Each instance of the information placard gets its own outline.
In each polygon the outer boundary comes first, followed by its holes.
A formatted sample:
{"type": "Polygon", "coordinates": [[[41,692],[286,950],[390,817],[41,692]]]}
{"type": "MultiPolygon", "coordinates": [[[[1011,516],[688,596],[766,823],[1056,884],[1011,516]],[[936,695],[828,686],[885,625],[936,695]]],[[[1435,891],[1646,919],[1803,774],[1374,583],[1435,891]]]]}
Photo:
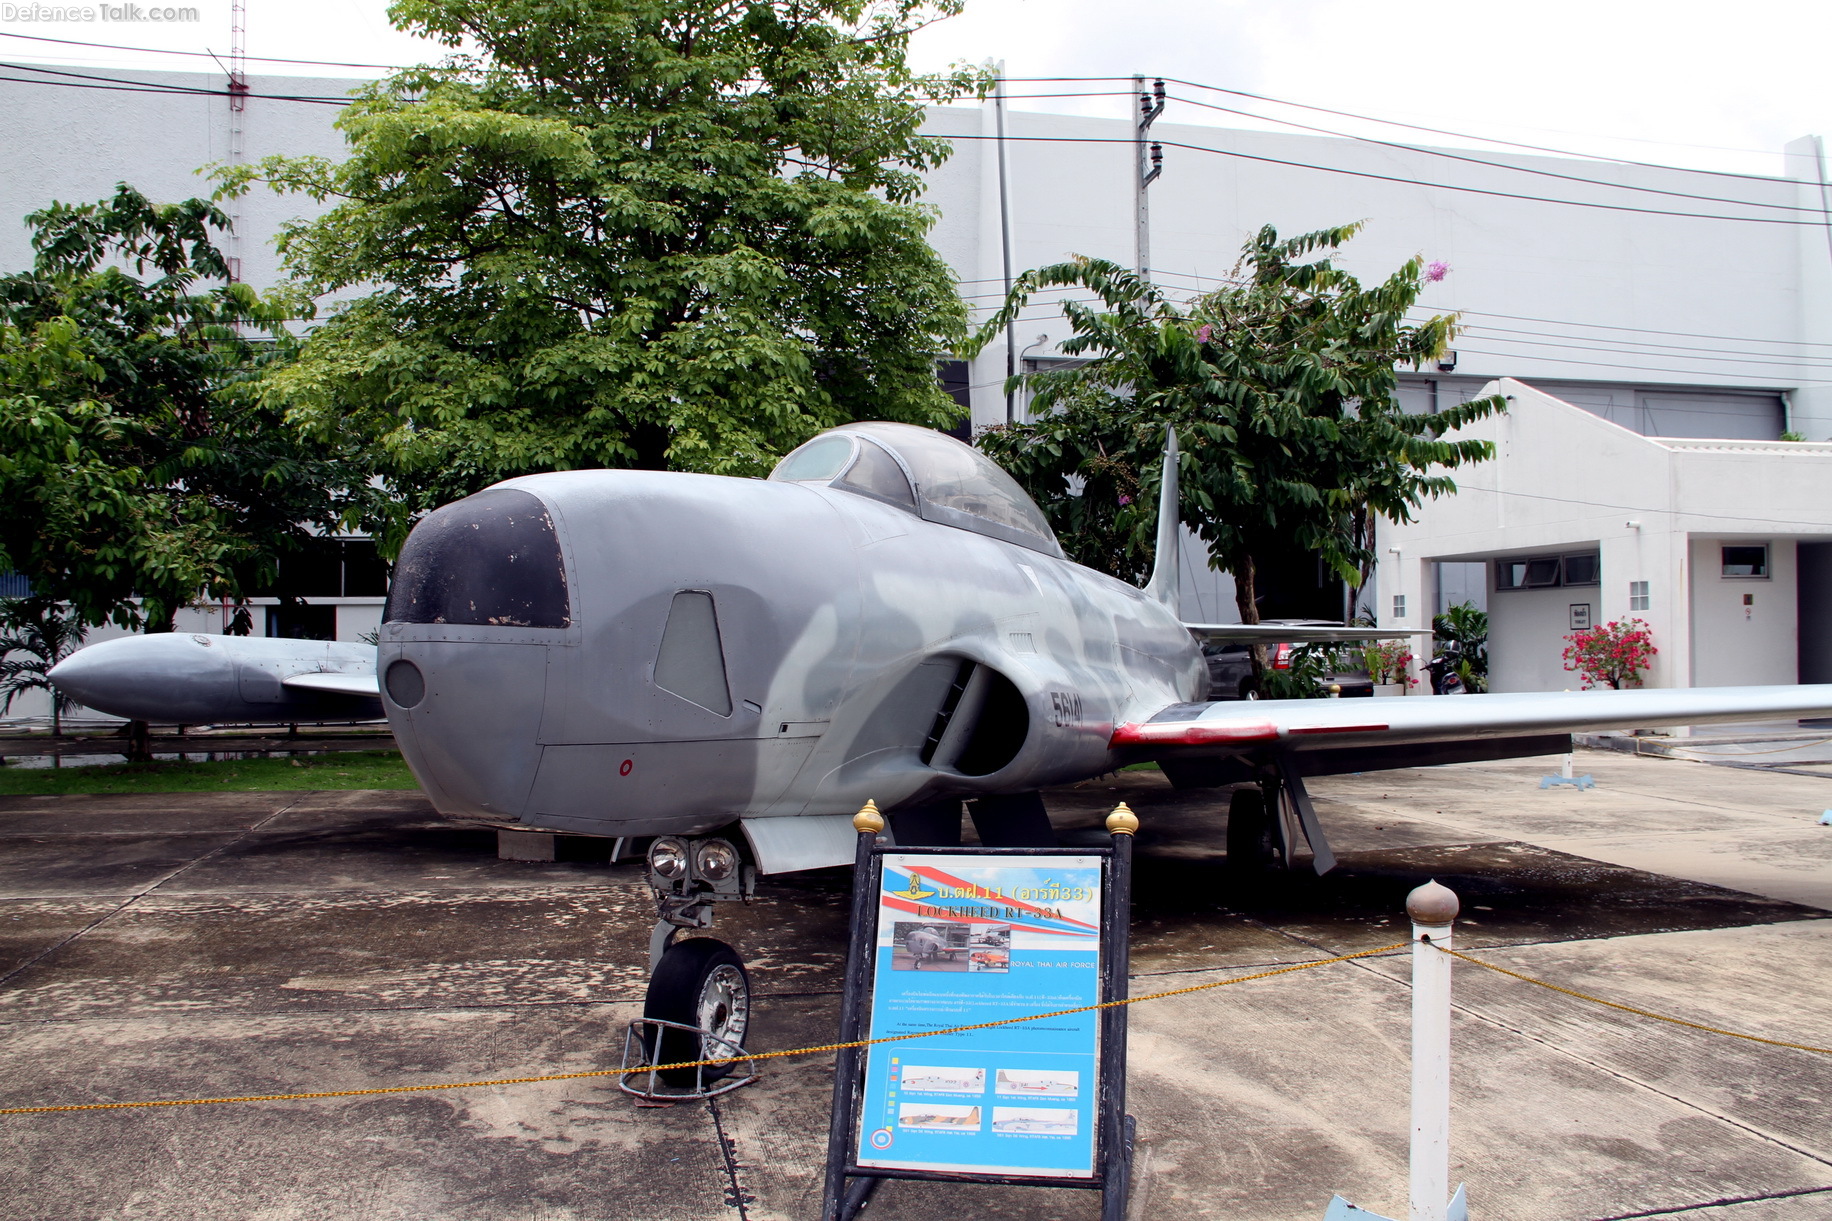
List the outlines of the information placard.
{"type": "MultiPolygon", "coordinates": [[[[868,1031],[873,1039],[1093,1005],[1100,999],[1102,856],[1074,854],[1002,857],[891,852],[883,853],[868,1031]]],[[[1056,1018],[871,1046],[866,1055],[856,1157],[860,1167],[1086,1179],[1095,1173],[1100,1024],[1098,1010],[1056,1018]]]]}

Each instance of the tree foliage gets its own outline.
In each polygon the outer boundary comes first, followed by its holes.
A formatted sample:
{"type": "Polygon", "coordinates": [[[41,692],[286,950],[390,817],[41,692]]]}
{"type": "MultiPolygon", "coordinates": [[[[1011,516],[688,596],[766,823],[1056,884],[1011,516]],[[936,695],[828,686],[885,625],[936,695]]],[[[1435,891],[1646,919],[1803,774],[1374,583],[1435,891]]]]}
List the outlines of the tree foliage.
{"type": "Polygon", "coordinates": [[[55,688],[48,679],[49,671],[81,645],[85,629],[75,611],[40,597],[0,600],[0,716],[9,713],[16,699],[32,691],[43,691],[51,703],[53,736],[61,736],[61,716],[75,705],[75,701],[55,688]]]}
{"type": "Polygon", "coordinates": [[[27,575],[37,596],[71,605],[82,622],[169,630],[175,612],[201,595],[239,600],[306,536],[308,523],[329,527],[350,507],[350,471],[337,445],[308,444],[252,393],[258,371],[286,353],[285,307],[232,280],[214,236],[229,226],[225,215],[206,199],[156,205],[124,183],[110,200],[84,205],[55,204],[28,217],[36,253],[33,269],[0,278],[0,565],[27,575]]]}
{"type": "Polygon", "coordinates": [[[279,158],[222,173],[231,191],[257,180],[334,205],[318,219],[286,228],[279,243],[297,283],[312,295],[359,292],[314,333],[300,360],[271,379],[272,395],[320,433],[352,428],[370,440],[408,515],[511,475],[554,469],[613,466],[756,474],[816,430],[859,417],[946,424],[956,409],[935,383],[934,360],[965,334],[965,316],[947,267],[925,242],[932,215],[916,202],[921,172],[945,158],[946,143],[918,135],[924,100],[977,87],[978,77],[915,78],[904,63],[907,37],[922,22],[958,10],[958,0],[402,0],[389,11],[395,24],[453,47],[444,64],[404,71],[365,89],[341,118],[348,159],[279,158]]]}
{"type": "Polygon", "coordinates": [[[1110,262],[1083,258],[1026,272],[975,340],[983,346],[1040,290],[1087,289],[1097,300],[1062,302],[1074,333],[1059,349],[1087,363],[1019,377],[1032,390],[1033,421],[988,431],[981,443],[1036,496],[1078,560],[1130,580],[1150,568],[1159,461],[1167,425],[1179,431],[1182,517],[1209,547],[1215,564],[1234,575],[1241,620],[1259,622],[1254,575],[1259,561],[1295,550],[1318,555],[1348,582],[1359,586],[1373,557],[1371,524],[1377,517],[1406,522],[1424,499],[1455,491],[1449,469],[1491,456],[1488,442],[1447,439],[1447,434],[1503,407],[1499,396],[1471,401],[1431,414],[1409,414],[1398,403],[1396,367],[1433,359],[1455,333],[1454,318],[1440,316],[1415,325],[1405,318],[1420,292],[1423,263],[1413,258],[1382,282],[1367,287],[1334,263],[1334,254],[1359,229],[1354,224],[1283,239],[1268,225],[1247,243],[1234,280],[1183,305],[1172,301],[1147,280],[1110,262]]]}

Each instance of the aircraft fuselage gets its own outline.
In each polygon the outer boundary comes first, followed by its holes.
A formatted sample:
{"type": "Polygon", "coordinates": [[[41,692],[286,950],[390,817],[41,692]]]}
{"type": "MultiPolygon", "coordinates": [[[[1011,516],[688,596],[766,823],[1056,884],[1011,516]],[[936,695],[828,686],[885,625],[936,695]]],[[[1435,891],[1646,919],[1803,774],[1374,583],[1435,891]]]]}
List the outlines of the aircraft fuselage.
{"type": "Polygon", "coordinates": [[[951,794],[1020,792],[1100,773],[1113,764],[1108,738],[1127,711],[1199,698],[1207,677],[1198,647],[1170,610],[1130,586],[1050,554],[920,517],[903,508],[830,486],[671,473],[593,470],[513,479],[427,519],[403,554],[377,660],[388,716],[411,767],[442,812],[515,821],[533,828],[602,835],[695,834],[744,818],[853,812],[869,797],[887,809],[951,794]],[[504,528],[530,537],[476,548],[477,556],[512,555],[499,574],[443,571],[469,563],[462,543],[504,528]],[[522,591],[492,604],[505,584],[522,591]]]}

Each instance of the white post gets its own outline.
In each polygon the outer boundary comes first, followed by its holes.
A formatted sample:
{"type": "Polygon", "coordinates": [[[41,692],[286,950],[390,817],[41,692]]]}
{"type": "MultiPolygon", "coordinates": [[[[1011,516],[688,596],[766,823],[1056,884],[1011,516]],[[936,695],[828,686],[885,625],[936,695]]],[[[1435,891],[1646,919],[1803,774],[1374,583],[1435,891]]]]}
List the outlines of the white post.
{"type": "Polygon", "coordinates": [[[1452,947],[1452,923],[1460,907],[1456,894],[1433,880],[1409,894],[1406,909],[1412,921],[1413,961],[1412,1062],[1412,1118],[1409,1221],[1447,1221],[1449,1206],[1449,1121],[1451,958],[1432,947],[1452,947]]]}

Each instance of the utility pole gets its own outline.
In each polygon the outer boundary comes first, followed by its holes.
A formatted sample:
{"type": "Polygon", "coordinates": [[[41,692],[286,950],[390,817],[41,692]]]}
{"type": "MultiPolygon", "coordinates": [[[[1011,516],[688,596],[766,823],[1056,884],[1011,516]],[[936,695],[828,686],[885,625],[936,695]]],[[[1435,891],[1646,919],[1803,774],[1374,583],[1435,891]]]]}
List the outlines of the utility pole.
{"type": "Polygon", "coordinates": [[[1138,117],[1135,134],[1135,220],[1136,224],[1135,245],[1137,272],[1142,277],[1148,277],[1150,268],[1148,187],[1162,172],[1162,145],[1149,139],[1152,124],[1165,108],[1165,82],[1155,78],[1148,93],[1144,76],[1134,76],[1134,81],[1138,102],[1138,117]]]}
{"type": "MultiPolygon", "coordinates": [[[[1008,172],[1005,121],[1005,98],[1004,61],[1000,61],[995,96],[996,144],[1000,219],[1000,237],[1003,265],[1003,287],[1008,301],[1013,287],[1012,250],[1009,210],[1008,172]]],[[[1017,349],[1016,349],[1015,315],[1006,327],[1006,354],[1005,413],[1007,426],[1015,422],[1015,393],[1010,384],[1016,373],[1017,349]]]]}

